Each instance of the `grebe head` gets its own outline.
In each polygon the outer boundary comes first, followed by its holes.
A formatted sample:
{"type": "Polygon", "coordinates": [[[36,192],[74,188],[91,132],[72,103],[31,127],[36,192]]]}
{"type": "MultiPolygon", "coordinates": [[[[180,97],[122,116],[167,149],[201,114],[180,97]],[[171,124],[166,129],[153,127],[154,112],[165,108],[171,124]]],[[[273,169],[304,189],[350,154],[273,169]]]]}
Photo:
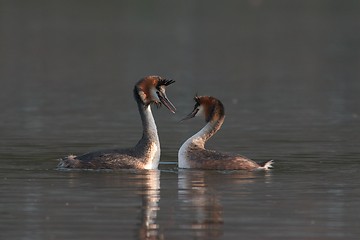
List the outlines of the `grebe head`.
{"type": "Polygon", "coordinates": [[[135,98],[140,100],[145,106],[147,106],[152,103],[155,103],[158,107],[164,104],[171,112],[175,113],[176,108],[170,101],[167,97],[165,91],[165,87],[175,82],[174,80],[170,80],[162,78],[158,76],[147,76],[142,79],[135,85],[134,92],[135,98]]]}
{"type": "Polygon", "coordinates": [[[213,97],[209,96],[195,96],[194,99],[196,103],[195,104],[193,111],[189,114],[183,119],[181,120],[185,120],[190,119],[196,116],[204,116],[206,122],[215,121],[213,120],[218,120],[223,117],[225,116],[224,108],[223,104],[217,99],[213,97]]]}

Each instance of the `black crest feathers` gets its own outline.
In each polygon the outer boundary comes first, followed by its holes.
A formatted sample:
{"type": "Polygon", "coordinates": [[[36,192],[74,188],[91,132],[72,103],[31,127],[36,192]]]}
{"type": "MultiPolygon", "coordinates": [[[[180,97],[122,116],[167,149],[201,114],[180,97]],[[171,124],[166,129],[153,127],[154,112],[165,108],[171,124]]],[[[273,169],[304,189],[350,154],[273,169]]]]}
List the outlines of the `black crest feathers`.
{"type": "Polygon", "coordinates": [[[175,82],[174,80],[170,79],[159,79],[157,86],[159,87],[160,86],[167,86],[175,82]]]}

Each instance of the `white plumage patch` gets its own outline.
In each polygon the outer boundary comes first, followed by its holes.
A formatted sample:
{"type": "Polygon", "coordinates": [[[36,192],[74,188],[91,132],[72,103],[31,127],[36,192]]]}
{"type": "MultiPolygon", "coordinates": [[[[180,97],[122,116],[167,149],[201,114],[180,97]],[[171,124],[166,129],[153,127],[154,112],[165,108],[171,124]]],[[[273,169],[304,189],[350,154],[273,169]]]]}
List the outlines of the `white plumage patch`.
{"type": "Polygon", "coordinates": [[[188,148],[188,144],[186,144],[186,141],[181,147],[179,150],[178,155],[178,167],[181,168],[190,168],[190,166],[188,162],[187,156],[188,148]]]}
{"type": "Polygon", "coordinates": [[[73,160],[78,156],[71,154],[67,156],[68,159],[73,160]]]}
{"type": "Polygon", "coordinates": [[[201,105],[197,108],[199,109],[196,115],[197,116],[199,116],[204,117],[205,113],[203,105],[201,105]]]}
{"type": "Polygon", "coordinates": [[[188,156],[190,149],[190,145],[194,144],[200,146],[204,146],[205,143],[202,137],[211,129],[211,123],[207,123],[200,131],[188,139],[180,148],[178,152],[178,167],[181,168],[191,168],[189,163],[188,156]]]}
{"type": "Polygon", "coordinates": [[[271,161],[266,162],[264,166],[259,169],[268,170],[269,170],[274,167],[271,165],[275,162],[273,160],[269,160],[271,161]]]}
{"type": "Polygon", "coordinates": [[[138,93],[143,102],[147,101],[146,100],[146,93],[145,95],[144,91],[139,91],[138,93]]]}
{"type": "Polygon", "coordinates": [[[150,91],[151,99],[154,101],[159,102],[160,100],[157,94],[157,89],[153,87],[151,87],[150,91]]]}
{"type": "Polygon", "coordinates": [[[151,143],[151,146],[148,151],[148,161],[144,167],[144,169],[149,169],[147,170],[153,169],[157,169],[158,167],[159,162],[160,158],[160,145],[159,147],[155,142],[151,143]]]}

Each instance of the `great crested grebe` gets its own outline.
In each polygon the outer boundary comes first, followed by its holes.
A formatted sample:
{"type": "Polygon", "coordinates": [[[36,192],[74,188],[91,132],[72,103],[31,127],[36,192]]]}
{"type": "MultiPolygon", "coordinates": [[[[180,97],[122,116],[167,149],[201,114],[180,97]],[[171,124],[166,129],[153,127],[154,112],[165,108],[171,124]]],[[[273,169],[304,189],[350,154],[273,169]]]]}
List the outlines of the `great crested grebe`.
{"type": "Polygon", "coordinates": [[[159,107],[162,103],[174,114],[176,109],[174,106],[168,99],[165,92],[165,87],[175,82],[176,81],[164,79],[158,76],[147,76],[139,81],[134,88],[134,96],[137,103],[142,122],[143,130],[143,135],[135,147],[124,149],[111,149],[92,152],[79,156],[71,155],[60,160],[58,167],[63,168],[99,169],[157,169],[160,157],[160,144],[156,126],[151,109],[150,104],[154,103],[159,107]]]}
{"type": "Polygon", "coordinates": [[[272,160],[259,164],[245,157],[240,155],[224,153],[205,149],[205,142],[209,139],[220,129],[225,117],[224,108],[223,104],[216,98],[209,96],[196,96],[194,99],[196,103],[192,112],[182,120],[186,120],[201,115],[205,117],[206,125],[197,133],[188,139],[180,148],[178,154],[178,160],[179,168],[207,169],[222,170],[246,170],[250,171],[255,170],[269,170],[272,166],[273,161],[272,160]]]}

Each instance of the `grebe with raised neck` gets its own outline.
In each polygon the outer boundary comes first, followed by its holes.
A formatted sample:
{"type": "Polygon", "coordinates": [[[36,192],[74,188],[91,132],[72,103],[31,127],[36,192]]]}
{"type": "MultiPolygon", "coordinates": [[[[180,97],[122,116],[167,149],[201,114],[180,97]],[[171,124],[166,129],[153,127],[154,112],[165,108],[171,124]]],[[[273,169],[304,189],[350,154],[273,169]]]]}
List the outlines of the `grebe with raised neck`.
{"type": "Polygon", "coordinates": [[[134,147],[125,149],[118,148],[91,152],[79,156],[71,155],[61,159],[58,168],[100,169],[157,169],[160,158],[160,143],[154,118],[151,109],[151,102],[158,106],[165,105],[174,114],[176,109],[166,96],[165,87],[175,82],[175,81],[162,78],[158,76],[147,76],[140,80],[134,87],[134,97],[137,103],[142,122],[143,129],[143,133],[142,137],[134,147]]]}
{"type": "Polygon", "coordinates": [[[198,132],[187,140],[184,143],[179,150],[178,155],[178,164],[179,168],[184,168],[216,170],[246,170],[250,171],[257,170],[268,170],[272,168],[273,160],[268,161],[260,164],[243,156],[239,155],[219,152],[205,149],[205,144],[221,127],[224,121],[225,115],[223,104],[216,98],[209,96],[196,96],[194,99],[196,103],[192,112],[182,120],[186,120],[198,116],[205,116],[206,125],[198,132]]]}

